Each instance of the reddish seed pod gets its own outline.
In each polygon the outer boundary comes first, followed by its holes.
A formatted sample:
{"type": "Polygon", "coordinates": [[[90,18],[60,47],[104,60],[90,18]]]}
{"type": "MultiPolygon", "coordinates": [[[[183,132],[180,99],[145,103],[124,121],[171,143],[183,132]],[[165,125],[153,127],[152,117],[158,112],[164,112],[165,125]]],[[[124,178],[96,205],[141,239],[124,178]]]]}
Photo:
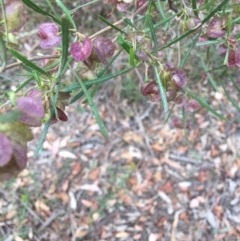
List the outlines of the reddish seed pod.
{"type": "Polygon", "coordinates": [[[82,62],[86,60],[90,55],[92,51],[92,42],[90,38],[85,38],[82,43],[78,42],[78,41],[71,44],[70,48],[70,52],[74,59],[78,62],[82,62]]]}
{"type": "Polygon", "coordinates": [[[224,37],[225,33],[226,35],[226,31],[225,20],[223,18],[219,17],[214,17],[210,22],[208,25],[207,30],[207,35],[212,38],[215,38],[224,37]]]}
{"type": "Polygon", "coordinates": [[[116,4],[118,11],[123,12],[127,10],[130,5],[129,3],[119,2],[121,3],[117,3],[117,6],[116,4]]]}
{"type": "Polygon", "coordinates": [[[12,154],[12,148],[10,140],[2,133],[0,131],[0,154],[1,152],[0,159],[0,167],[3,166],[4,166],[10,161],[12,154]]]}
{"type": "Polygon", "coordinates": [[[194,99],[191,100],[187,103],[185,108],[186,108],[187,111],[192,112],[198,110],[200,106],[198,102],[194,99]]]}
{"type": "Polygon", "coordinates": [[[191,17],[187,20],[187,24],[188,30],[194,29],[198,28],[200,31],[200,28],[199,28],[201,25],[201,19],[199,17],[195,16],[192,17],[191,17]]]}
{"type": "Polygon", "coordinates": [[[1,131],[0,134],[0,154],[1,152],[0,159],[0,181],[4,181],[8,180],[26,167],[27,163],[27,142],[33,139],[32,133],[29,128],[25,125],[19,122],[12,122],[10,123],[1,123],[0,126],[1,131]]]}
{"type": "MultiPolygon", "coordinates": [[[[9,32],[12,32],[20,30],[23,27],[27,20],[27,14],[24,14],[25,6],[23,2],[19,0],[7,0],[5,3],[6,13],[6,17],[8,29],[9,32]]],[[[1,13],[3,12],[1,10],[0,12],[0,18],[2,19],[1,13]]]]}
{"type": "Polygon", "coordinates": [[[40,46],[42,49],[46,49],[58,46],[61,42],[61,36],[58,35],[59,30],[59,26],[56,23],[50,22],[46,23],[41,24],[38,30],[38,35],[41,40],[40,46]]]}
{"type": "Polygon", "coordinates": [[[17,111],[18,109],[21,113],[21,116],[19,120],[23,123],[29,126],[38,127],[36,126],[41,126],[43,117],[44,117],[45,113],[44,107],[41,101],[39,101],[30,97],[22,97],[18,99],[17,100],[17,105],[16,103],[17,111]]]}
{"type": "Polygon", "coordinates": [[[95,39],[94,38],[93,45],[94,45],[93,50],[94,53],[93,54],[91,57],[95,60],[99,62],[101,62],[106,65],[108,64],[107,59],[108,58],[112,57],[114,53],[116,48],[112,41],[108,38],[100,36],[95,39]]]}
{"type": "Polygon", "coordinates": [[[172,88],[176,90],[183,89],[187,84],[187,78],[186,74],[183,69],[178,68],[174,68],[169,70],[171,74],[172,80],[171,84],[172,88]]]}
{"type": "Polygon", "coordinates": [[[236,48],[238,49],[230,50],[229,51],[228,55],[228,59],[227,66],[230,67],[240,67],[240,48],[236,48]]]}
{"type": "Polygon", "coordinates": [[[166,96],[168,101],[173,101],[176,97],[177,93],[174,89],[170,88],[169,87],[166,91],[166,96]]]}
{"type": "Polygon", "coordinates": [[[141,87],[141,90],[140,90],[143,96],[149,96],[151,99],[151,101],[157,101],[161,99],[161,97],[158,86],[156,82],[157,81],[152,81],[148,83],[144,83],[141,87]]]}

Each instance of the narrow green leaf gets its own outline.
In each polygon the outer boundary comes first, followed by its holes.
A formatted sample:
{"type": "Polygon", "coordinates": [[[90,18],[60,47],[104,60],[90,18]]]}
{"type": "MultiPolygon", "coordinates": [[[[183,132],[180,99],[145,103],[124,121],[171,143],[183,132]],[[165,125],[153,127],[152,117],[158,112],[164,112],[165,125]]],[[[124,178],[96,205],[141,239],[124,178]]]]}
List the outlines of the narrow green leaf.
{"type": "Polygon", "coordinates": [[[116,77],[125,73],[133,69],[135,67],[133,66],[126,68],[116,73],[106,76],[93,80],[88,81],[84,84],[87,86],[90,85],[104,82],[113,78],[117,78],[116,77]]]}
{"type": "Polygon", "coordinates": [[[194,14],[194,15],[198,17],[197,6],[196,0],[192,0],[192,7],[194,14]]]}
{"type": "Polygon", "coordinates": [[[156,3],[157,9],[159,12],[161,16],[165,21],[166,18],[165,11],[163,10],[161,1],[159,0],[157,0],[156,3]]]}
{"type": "Polygon", "coordinates": [[[211,0],[209,1],[204,5],[200,7],[197,9],[196,8],[193,10],[197,11],[201,11],[210,7],[210,6],[214,6],[213,5],[216,0],[211,0]]]}
{"type": "Polygon", "coordinates": [[[32,62],[28,60],[25,56],[21,55],[20,53],[13,49],[9,49],[12,54],[13,55],[28,67],[40,73],[49,77],[51,76],[50,74],[46,72],[41,68],[36,65],[32,62]]]}
{"type": "Polygon", "coordinates": [[[53,19],[56,23],[61,24],[61,21],[53,15],[45,11],[41,8],[39,7],[34,3],[30,0],[22,0],[22,2],[30,8],[34,10],[34,11],[39,13],[45,16],[48,16],[53,19]]]}
{"type": "Polygon", "coordinates": [[[153,4],[153,0],[148,0],[148,8],[147,13],[150,14],[152,5],[153,4]]]}
{"type": "Polygon", "coordinates": [[[58,19],[60,19],[60,17],[55,8],[53,5],[52,0],[46,0],[47,3],[51,10],[58,19]]]}
{"type": "Polygon", "coordinates": [[[231,96],[227,90],[225,86],[222,82],[223,81],[220,81],[226,95],[228,99],[236,109],[239,113],[240,109],[240,108],[236,102],[231,96]]]}
{"type": "Polygon", "coordinates": [[[69,57],[67,60],[66,64],[65,65],[60,73],[60,75],[59,75],[57,80],[57,84],[59,84],[63,75],[65,74],[68,69],[68,65],[71,65],[73,62],[74,61],[73,57],[69,57]]]}
{"type": "Polygon", "coordinates": [[[61,67],[59,72],[61,76],[62,74],[62,72],[66,64],[68,56],[69,40],[69,22],[65,15],[64,17],[63,15],[62,20],[61,26],[62,34],[62,45],[61,62],[61,67]]]}
{"type": "Polygon", "coordinates": [[[228,0],[223,0],[214,10],[210,12],[208,16],[202,21],[201,25],[205,24],[205,23],[211,19],[214,15],[224,7],[224,5],[228,3],[230,1],[228,0]]]}
{"type": "Polygon", "coordinates": [[[108,63],[108,65],[104,66],[102,70],[97,73],[97,76],[98,78],[101,77],[112,64],[117,58],[120,54],[122,51],[122,49],[120,49],[117,54],[116,54],[112,57],[108,63]]]}
{"type": "Polygon", "coordinates": [[[229,77],[234,86],[239,93],[240,95],[240,88],[235,81],[236,80],[233,80],[232,76],[229,75],[229,77]]]}
{"type": "Polygon", "coordinates": [[[168,111],[168,104],[165,91],[161,80],[160,77],[159,73],[158,72],[157,66],[154,66],[155,73],[157,81],[161,96],[161,98],[163,105],[164,111],[168,111]]]}
{"type": "Polygon", "coordinates": [[[188,49],[188,50],[184,56],[183,56],[179,65],[180,68],[183,68],[184,65],[194,46],[195,46],[198,40],[200,34],[198,34],[195,39],[194,39],[192,43],[188,49]]]}
{"type": "Polygon", "coordinates": [[[33,80],[34,80],[34,77],[32,76],[29,78],[20,85],[15,91],[15,93],[19,92],[21,90],[33,80]]]}
{"type": "Polygon", "coordinates": [[[146,14],[146,18],[148,25],[150,29],[150,33],[151,33],[154,44],[154,51],[156,55],[158,51],[158,44],[156,35],[153,25],[151,17],[149,14],[146,14]]]}
{"type": "Polygon", "coordinates": [[[124,22],[133,28],[138,31],[142,31],[140,30],[134,25],[130,19],[126,18],[124,18],[124,22]]]}
{"type": "Polygon", "coordinates": [[[208,78],[209,79],[211,84],[215,90],[217,92],[218,92],[218,88],[217,84],[210,73],[207,66],[204,61],[201,55],[199,55],[200,61],[206,74],[207,74],[208,78]]]}
{"type": "MultiPolygon", "coordinates": [[[[75,102],[81,98],[84,94],[84,93],[82,90],[74,96],[70,101],[69,103],[71,104],[75,102]]],[[[93,86],[88,86],[85,88],[89,89],[93,86]]]]}
{"type": "MultiPolygon", "coordinates": [[[[155,29],[164,24],[168,22],[175,17],[179,15],[179,13],[177,13],[168,18],[157,23],[153,25],[154,30],[155,29]]],[[[144,30],[144,33],[146,33],[150,32],[150,28],[148,28],[144,30]]]]}
{"type": "Polygon", "coordinates": [[[1,5],[2,15],[3,18],[5,31],[6,41],[7,46],[8,46],[9,38],[8,28],[7,23],[6,8],[3,0],[0,0],[1,5]]]}
{"type": "Polygon", "coordinates": [[[83,8],[87,6],[98,2],[99,1],[101,0],[93,0],[93,1],[80,5],[77,7],[71,10],[70,11],[71,14],[75,13],[78,9],[83,8]]]}
{"type": "Polygon", "coordinates": [[[0,35],[0,51],[2,63],[1,69],[4,69],[6,66],[7,57],[6,50],[5,42],[3,41],[3,37],[1,33],[0,35]]]}
{"type": "Polygon", "coordinates": [[[88,91],[83,82],[73,69],[69,66],[71,68],[72,72],[75,76],[79,83],[88,101],[89,105],[91,108],[94,114],[98,124],[102,133],[105,137],[108,137],[108,133],[106,128],[100,116],[98,109],[95,104],[91,96],[88,91]]]}
{"type": "Polygon", "coordinates": [[[33,76],[36,81],[39,88],[40,89],[42,89],[42,84],[40,78],[38,74],[38,72],[34,71],[33,72],[33,76]]]}
{"type": "MultiPolygon", "coordinates": [[[[96,93],[100,86],[100,84],[95,84],[97,85],[93,86],[93,89],[92,89],[90,94],[92,98],[94,97],[96,93]]],[[[82,103],[85,104],[88,102],[86,98],[82,103]]]]}
{"type": "Polygon", "coordinates": [[[215,40],[211,40],[203,42],[199,42],[195,45],[198,46],[213,45],[220,44],[224,42],[225,41],[221,39],[217,39],[215,40]]]}
{"type": "Polygon", "coordinates": [[[232,21],[233,24],[240,24],[240,17],[237,18],[232,21]]]}
{"type": "Polygon", "coordinates": [[[123,37],[123,36],[119,34],[117,37],[118,44],[128,53],[130,53],[130,49],[131,47],[126,41],[123,37]]]}
{"type": "MultiPolygon", "coordinates": [[[[134,68],[134,66],[133,66],[126,68],[121,71],[120,71],[116,73],[99,78],[87,81],[83,84],[86,86],[90,86],[94,84],[101,83],[102,83],[113,78],[114,78],[127,72],[134,68]]],[[[82,87],[78,84],[74,84],[76,85],[69,86],[63,89],[64,92],[68,92],[79,89],[80,88],[82,87]]]]}
{"type": "Polygon", "coordinates": [[[170,118],[176,103],[173,103],[172,108],[171,106],[170,112],[169,110],[166,118],[165,117],[164,124],[168,123],[169,118],[170,118]]]}
{"type": "Polygon", "coordinates": [[[75,23],[70,12],[66,6],[65,6],[61,0],[56,0],[56,2],[58,5],[62,10],[68,19],[71,23],[74,29],[77,30],[76,24],[75,23]]]}
{"type": "Polygon", "coordinates": [[[36,148],[34,154],[35,159],[38,155],[42,147],[43,143],[45,140],[46,136],[48,132],[48,130],[50,126],[52,117],[54,112],[52,108],[51,110],[50,117],[49,119],[44,126],[44,128],[41,135],[36,148]]]}
{"type": "Polygon", "coordinates": [[[99,16],[100,20],[104,22],[106,24],[110,26],[112,27],[110,28],[112,28],[120,32],[121,32],[121,33],[126,35],[126,33],[121,29],[117,27],[111,23],[106,19],[100,15],[99,16]]]}
{"type": "Polygon", "coordinates": [[[186,93],[194,99],[198,101],[200,105],[201,105],[213,114],[219,118],[224,120],[228,121],[228,119],[222,115],[218,113],[218,112],[205,102],[202,98],[197,95],[193,93],[187,88],[183,89],[187,92],[186,93]]]}
{"type": "Polygon", "coordinates": [[[232,16],[230,13],[228,16],[227,31],[227,39],[228,39],[231,33],[232,29],[232,16]]]}
{"type": "Polygon", "coordinates": [[[130,48],[129,61],[131,66],[135,66],[134,59],[135,59],[134,55],[135,57],[135,53],[133,49],[134,48],[130,48]]]}

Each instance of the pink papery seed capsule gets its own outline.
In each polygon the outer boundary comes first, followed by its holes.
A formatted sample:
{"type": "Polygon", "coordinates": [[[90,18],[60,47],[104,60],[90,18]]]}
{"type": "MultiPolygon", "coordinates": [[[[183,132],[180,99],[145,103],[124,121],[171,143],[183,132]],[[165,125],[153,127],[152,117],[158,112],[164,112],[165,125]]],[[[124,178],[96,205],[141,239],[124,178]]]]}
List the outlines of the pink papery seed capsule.
{"type": "Polygon", "coordinates": [[[58,46],[61,42],[61,36],[58,35],[59,30],[59,26],[56,23],[50,22],[46,23],[41,24],[38,30],[38,35],[41,40],[40,47],[43,49],[47,49],[58,46]]]}
{"type": "Polygon", "coordinates": [[[208,25],[207,30],[207,35],[212,38],[215,38],[224,37],[225,33],[226,35],[226,30],[225,23],[224,19],[220,17],[214,17],[210,22],[208,25]]]}
{"type": "MultiPolygon", "coordinates": [[[[27,20],[28,15],[26,14],[24,14],[25,6],[22,1],[16,0],[7,0],[5,3],[6,13],[6,17],[8,29],[9,32],[12,32],[20,30],[23,27],[27,20]]],[[[2,20],[2,15],[1,18],[2,20]]]]}
{"type": "Polygon", "coordinates": [[[26,145],[22,145],[18,143],[13,142],[11,143],[12,149],[12,156],[8,163],[0,168],[0,181],[6,181],[8,180],[17,174],[25,168],[26,168],[27,162],[28,161],[27,154],[27,149],[26,145]]]}
{"type": "Polygon", "coordinates": [[[182,27],[183,32],[187,32],[187,31],[195,29],[195,30],[192,34],[198,33],[201,29],[201,20],[200,18],[196,16],[191,16],[193,17],[190,17],[183,22],[182,27]]]}
{"type": "Polygon", "coordinates": [[[70,48],[70,52],[74,59],[78,62],[82,62],[86,60],[91,54],[92,50],[92,42],[90,38],[85,38],[82,43],[82,44],[79,42],[78,41],[71,44],[70,48]]]}
{"type": "MultiPolygon", "coordinates": [[[[172,123],[175,128],[182,129],[184,128],[184,125],[183,120],[177,119],[179,118],[174,118],[172,121],[172,123]]],[[[190,129],[191,127],[191,125],[189,121],[187,121],[186,126],[187,129],[190,129]]]]}
{"type": "Polygon", "coordinates": [[[229,67],[240,67],[240,48],[238,48],[234,50],[233,49],[229,50],[228,57],[228,61],[226,65],[229,67]]]}
{"type": "Polygon", "coordinates": [[[30,90],[27,95],[27,97],[29,97],[38,101],[42,103],[43,101],[43,93],[37,89],[32,89],[34,90],[30,90]]]}
{"type": "Polygon", "coordinates": [[[227,49],[226,45],[222,44],[221,44],[218,49],[218,51],[221,57],[222,55],[224,57],[227,52],[227,49]]]}
{"type": "Polygon", "coordinates": [[[139,60],[144,61],[148,61],[149,59],[149,57],[146,53],[146,52],[139,48],[138,48],[135,53],[135,54],[138,58],[139,60]]]}
{"type": "Polygon", "coordinates": [[[168,101],[173,101],[176,97],[177,93],[176,90],[172,89],[173,88],[168,88],[166,91],[166,96],[168,101]]]}
{"type": "Polygon", "coordinates": [[[60,120],[64,122],[67,122],[68,120],[68,118],[64,111],[57,107],[56,107],[58,114],[58,119],[55,114],[53,116],[51,120],[51,124],[55,124],[58,120],[60,120]]]}
{"type": "Polygon", "coordinates": [[[148,83],[144,83],[141,87],[141,90],[140,90],[143,96],[149,96],[152,102],[157,101],[161,99],[161,97],[158,86],[156,82],[157,81],[152,81],[148,83]]]}
{"type": "Polygon", "coordinates": [[[4,166],[10,161],[12,154],[12,148],[10,140],[2,133],[0,131],[0,154],[1,152],[0,159],[0,167],[4,166]]]}
{"type": "Polygon", "coordinates": [[[34,99],[30,97],[19,97],[21,98],[17,99],[16,108],[21,112],[21,116],[19,120],[21,122],[29,126],[35,127],[40,126],[41,126],[43,117],[44,117],[45,113],[44,107],[41,101],[34,99]]]}
{"type": "Polygon", "coordinates": [[[172,88],[176,90],[183,89],[187,84],[187,78],[186,74],[183,69],[178,68],[174,68],[169,70],[171,74],[172,79],[171,86],[172,88]]]}
{"type": "Polygon", "coordinates": [[[187,103],[185,109],[186,107],[186,111],[192,112],[198,110],[200,106],[198,102],[194,99],[191,100],[187,103]]]}
{"type": "Polygon", "coordinates": [[[188,30],[195,29],[199,28],[198,29],[198,31],[200,31],[201,21],[201,19],[199,17],[195,16],[191,17],[187,20],[187,26],[188,30]]]}
{"type": "Polygon", "coordinates": [[[179,107],[185,107],[187,102],[186,98],[184,97],[186,96],[181,95],[177,96],[177,98],[175,100],[176,105],[179,107]]]}
{"type": "Polygon", "coordinates": [[[94,51],[93,56],[91,56],[94,60],[99,61],[106,65],[108,64],[107,59],[113,56],[116,48],[112,41],[109,39],[105,37],[100,36],[95,39],[94,39],[93,43],[94,47],[93,49],[94,51]]]}
{"type": "Polygon", "coordinates": [[[117,3],[117,7],[118,11],[123,12],[127,10],[130,5],[129,3],[119,2],[121,3],[117,3]]]}

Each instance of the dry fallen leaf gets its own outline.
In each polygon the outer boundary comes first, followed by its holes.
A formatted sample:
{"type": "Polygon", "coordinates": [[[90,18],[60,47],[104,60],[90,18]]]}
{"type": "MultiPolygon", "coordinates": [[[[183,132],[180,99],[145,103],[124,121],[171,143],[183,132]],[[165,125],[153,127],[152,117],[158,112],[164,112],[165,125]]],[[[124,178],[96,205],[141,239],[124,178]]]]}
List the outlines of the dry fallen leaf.
{"type": "Polygon", "coordinates": [[[140,144],[144,143],[143,142],[143,138],[139,135],[136,133],[132,131],[131,131],[124,133],[123,137],[122,137],[124,141],[128,143],[133,142],[140,144]]]}
{"type": "Polygon", "coordinates": [[[85,184],[80,186],[79,185],[79,189],[89,191],[97,192],[101,195],[102,194],[102,190],[95,184],[85,184]]]}
{"type": "Polygon", "coordinates": [[[126,232],[122,231],[124,232],[119,232],[115,234],[115,237],[118,238],[126,238],[130,236],[130,234],[126,232]]]}
{"type": "Polygon", "coordinates": [[[73,168],[72,175],[75,176],[79,174],[81,172],[82,168],[80,162],[76,162],[76,163],[73,168]]]}
{"type": "Polygon", "coordinates": [[[73,192],[71,191],[68,192],[70,199],[70,207],[72,210],[76,210],[77,208],[77,202],[73,192]]]}
{"type": "Polygon", "coordinates": [[[148,238],[148,241],[157,241],[159,237],[159,235],[157,234],[151,233],[148,238]]]}
{"type": "Polygon", "coordinates": [[[198,198],[195,198],[191,200],[189,206],[189,207],[193,209],[194,208],[195,208],[199,207],[199,203],[200,205],[199,200],[198,198]]]}
{"type": "Polygon", "coordinates": [[[38,213],[42,214],[44,213],[48,215],[52,214],[51,213],[51,210],[49,206],[46,205],[43,201],[44,200],[38,199],[35,203],[35,207],[38,213]]]}
{"type": "Polygon", "coordinates": [[[61,157],[66,158],[73,159],[77,159],[77,156],[71,152],[66,150],[63,150],[59,151],[58,155],[61,157]]]}

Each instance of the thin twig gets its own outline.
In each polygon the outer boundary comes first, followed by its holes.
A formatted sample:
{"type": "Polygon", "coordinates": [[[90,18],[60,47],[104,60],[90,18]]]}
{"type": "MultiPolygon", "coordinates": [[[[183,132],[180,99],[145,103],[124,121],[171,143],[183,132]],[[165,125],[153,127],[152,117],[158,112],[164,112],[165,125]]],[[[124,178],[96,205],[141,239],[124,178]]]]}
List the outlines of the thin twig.
{"type": "MultiPolygon", "coordinates": [[[[61,55],[56,55],[56,54],[54,55],[49,55],[41,56],[37,56],[27,59],[30,61],[35,61],[44,59],[48,59],[59,58],[60,56],[61,55]]],[[[16,62],[11,64],[10,64],[5,67],[5,68],[0,70],[0,74],[1,73],[5,70],[13,68],[23,64],[22,62],[16,62]]]]}
{"type": "Polygon", "coordinates": [[[46,228],[48,226],[59,216],[65,213],[64,212],[63,210],[59,210],[59,211],[52,213],[52,214],[41,226],[38,230],[40,232],[46,228]]]}
{"type": "Polygon", "coordinates": [[[198,162],[190,158],[186,157],[173,154],[170,154],[169,157],[171,159],[182,162],[194,164],[198,164],[198,162]]]}

